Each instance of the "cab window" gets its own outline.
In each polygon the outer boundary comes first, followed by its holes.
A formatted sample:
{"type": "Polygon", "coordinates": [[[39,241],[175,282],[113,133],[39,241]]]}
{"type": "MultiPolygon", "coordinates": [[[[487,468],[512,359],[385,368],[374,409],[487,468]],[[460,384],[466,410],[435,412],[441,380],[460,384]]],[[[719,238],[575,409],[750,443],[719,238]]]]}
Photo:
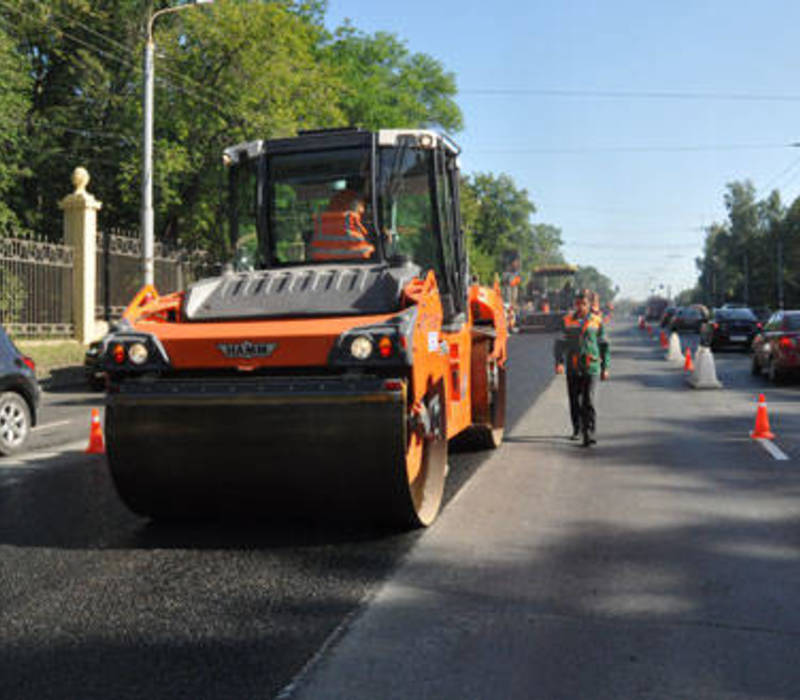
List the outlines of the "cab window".
{"type": "Polygon", "coordinates": [[[268,162],[268,179],[272,188],[268,196],[269,216],[269,259],[276,265],[310,262],[360,262],[376,259],[378,249],[371,213],[369,209],[370,153],[368,149],[349,148],[327,151],[272,156],[268,162]]]}
{"type": "Polygon", "coordinates": [[[380,207],[380,226],[383,233],[387,257],[406,256],[425,270],[433,269],[441,286],[445,279],[435,227],[433,194],[431,184],[432,165],[431,152],[399,146],[382,150],[380,156],[380,175],[378,180],[380,207]]]}

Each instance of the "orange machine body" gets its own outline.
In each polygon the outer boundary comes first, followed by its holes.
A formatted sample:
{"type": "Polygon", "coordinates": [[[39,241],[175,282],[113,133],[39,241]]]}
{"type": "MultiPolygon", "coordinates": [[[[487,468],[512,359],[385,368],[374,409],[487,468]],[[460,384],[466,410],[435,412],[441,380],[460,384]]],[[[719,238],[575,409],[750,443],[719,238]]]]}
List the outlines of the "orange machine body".
{"type": "MultiPolygon", "coordinates": [[[[267,319],[189,323],[181,317],[183,293],[159,296],[154,287],[145,287],[136,296],[123,315],[133,330],[156,337],[166,352],[171,369],[177,372],[206,371],[226,371],[245,374],[296,369],[326,369],[337,339],[344,333],[358,327],[381,326],[397,315],[389,314],[325,317],[267,319]],[[268,356],[250,357],[228,357],[219,350],[221,345],[244,343],[275,347],[268,356]]],[[[507,331],[502,299],[498,287],[470,286],[467,322],[456,329],[443,328],[443,315],[435,276],[430,272],[425,279],[415,279],[404,289],[404,299],[408,307],[417,306],[418,312],[412,334],[412,360],[407,377],[409,406],[420,401],[430,386],[442,382],[445,389],[448,439],[458,434],[474,423],[472,359],[476,327],[493,328],[493,341],[490,356],[501,368],[505,366],[507,354],[507,331]]]]}

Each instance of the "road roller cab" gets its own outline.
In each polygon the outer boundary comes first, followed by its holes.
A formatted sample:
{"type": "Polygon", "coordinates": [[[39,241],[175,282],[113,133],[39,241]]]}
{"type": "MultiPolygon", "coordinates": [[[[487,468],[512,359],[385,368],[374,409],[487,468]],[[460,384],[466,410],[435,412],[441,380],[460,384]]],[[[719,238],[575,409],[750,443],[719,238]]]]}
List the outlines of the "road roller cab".
{"type": "Polygon", "coordinates": [[[459,213],[458,147],[448,138],[429,130],[339,130],[304,133],[295,138],[242,144],[226,149],[230,237],[235,243],[234,261],[218,276],[201,280],[184,291],[161,297],[152,287],[143,289],[129,307],[119,330],[106,341],[103,363],[110,379],[106,420],[110,469],[121,498],[135,511],[152,517],[229,513],[339,515],[413,526],[430,524],[439,510],[445,477],[448,439],[469,429],[486,447],[500,444],[505,418],[506,326],[499,289],[468,285],[468,264],[459,213]]]}

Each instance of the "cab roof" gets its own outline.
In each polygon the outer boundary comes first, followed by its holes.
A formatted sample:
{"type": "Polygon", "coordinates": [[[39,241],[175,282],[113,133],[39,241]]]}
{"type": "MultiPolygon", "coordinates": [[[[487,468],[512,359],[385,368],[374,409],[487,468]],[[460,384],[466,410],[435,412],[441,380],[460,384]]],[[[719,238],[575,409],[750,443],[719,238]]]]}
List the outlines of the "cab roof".
{"type": "Polygon", "coordinates": [[[434,130],[422,129],[384,129],[374,132],[353,128],[301,131],[296,137],[268,140],[257,140],[236,144],[224,149],[223,158],[226,164],[235,164],[244,159],[252,159],[264,153],[288,153],[358,147],[366,147],[372,144],[373,136],[377,135],[377,146],[384,147],[396,146],[406,142],[419,148],[433,148],[440,145],[455,155],[460,154],[460,147],[448,136],[434,130]]]}

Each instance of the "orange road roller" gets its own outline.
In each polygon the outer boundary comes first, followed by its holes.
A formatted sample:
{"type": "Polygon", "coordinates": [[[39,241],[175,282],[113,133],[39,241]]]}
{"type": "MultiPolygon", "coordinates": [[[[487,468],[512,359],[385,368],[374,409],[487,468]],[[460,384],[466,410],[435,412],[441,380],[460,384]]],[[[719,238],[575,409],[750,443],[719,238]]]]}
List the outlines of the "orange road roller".
{"type": "Polygon", "coordinates": [[[505,423],[507,328],[499,286],[483,287],[471,282],[459,209],[459,146],[436,131],[395,129],[372,132],[348,129],[304,132],[293,138],[243,143],[226,149],[222,158],[228,172],[228,226],[236,252],[218,276],[202,279],[182,291],[161,297],[151,286],[142,289],[127,309],[117,330],[104,340],[102,367],[109,377],[105,421],[109,469],[121,499],[132,511],[154,518],[255,516],[345,517],[403,527],[428,526],[440,510],[447,470],[448,439],[469,430],[474,443],[490,448],[500,445],[505,423]]]}

